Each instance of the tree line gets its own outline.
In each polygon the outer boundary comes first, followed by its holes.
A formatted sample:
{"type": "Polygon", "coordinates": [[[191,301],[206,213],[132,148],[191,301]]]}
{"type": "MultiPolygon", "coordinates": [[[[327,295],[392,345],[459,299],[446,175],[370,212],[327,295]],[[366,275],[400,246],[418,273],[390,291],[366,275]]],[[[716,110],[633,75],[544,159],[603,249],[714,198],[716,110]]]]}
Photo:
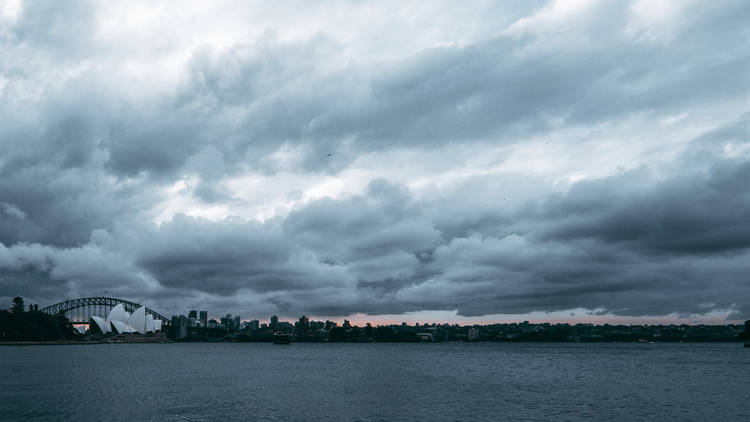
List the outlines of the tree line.
{"type": "Polygon", "coordinates": [[[70,322],[63,314],[51,315],[39,311],[38,305],[30,305],[27,311],[22,297],[18,296],[13,299],[13,306],[7,310],[0,310],[0,341],[45,341],[66,340],[75,339],[79,335],[70,322]]]}

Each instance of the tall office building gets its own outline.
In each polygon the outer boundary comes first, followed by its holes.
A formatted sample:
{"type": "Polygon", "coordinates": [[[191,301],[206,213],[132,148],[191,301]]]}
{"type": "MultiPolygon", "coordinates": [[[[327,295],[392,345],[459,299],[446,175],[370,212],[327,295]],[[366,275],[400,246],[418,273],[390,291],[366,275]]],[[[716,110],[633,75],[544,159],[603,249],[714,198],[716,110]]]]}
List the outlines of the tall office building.
{"type": "Polygon", "coordinates": [[[183,339],[187,337],[187,319],[185,315],[180,315],[179,320],[179,326],[178,337],[179,339],[183,339]]]}
{"type": "Polygon", "coordinates": [[[232,328],[233,323],[233,319],[231,314],[227,314],[226,317],[222,317],[221,319],[221,323],[226,331],[231,332],[233,331],[233,326],[232,328]]]}
{"type": "Polygon", "coordinates": [[[198,315],[196,310],[191,310],[190,312],[189,310],[188,318],[191,318],[198,319],[198,315]]]}
{"type": "Polygon", "coordinates": [[[302,315],[299,319],[298,324],[298,328],[302,330],[305,330],[309,328],[309,318],[304,315],[302,315]]]}
{"type": "Polygon", "coordinates": [[[275,329],[278,324],[279,319],[278,316],[274,315],[273,315],[270,320],[270,327],[271,329],[275,329]]]}
{"type": "Polygon", "coordinates": [[[206,326],[207,328],[207,320],[208,322],[207,315],[207,311],[200,311],[200,318],[201,326],[205,328],[206,326]]]}

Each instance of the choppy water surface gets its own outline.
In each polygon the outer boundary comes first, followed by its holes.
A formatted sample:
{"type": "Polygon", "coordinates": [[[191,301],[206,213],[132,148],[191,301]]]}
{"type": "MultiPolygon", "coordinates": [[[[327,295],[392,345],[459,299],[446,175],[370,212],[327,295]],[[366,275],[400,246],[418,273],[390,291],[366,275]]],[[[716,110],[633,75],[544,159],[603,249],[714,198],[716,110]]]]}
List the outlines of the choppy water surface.
{"type": "Polygon", "coordinates": [[[739,344],[502,344],[451,343],[435,344],[294,344],[287,346],[248,343],[218,344],[136,344],[0,347],[0,418],[4,420],[226,420],[466,420],[750,420],[750,351],[739,344]]]}

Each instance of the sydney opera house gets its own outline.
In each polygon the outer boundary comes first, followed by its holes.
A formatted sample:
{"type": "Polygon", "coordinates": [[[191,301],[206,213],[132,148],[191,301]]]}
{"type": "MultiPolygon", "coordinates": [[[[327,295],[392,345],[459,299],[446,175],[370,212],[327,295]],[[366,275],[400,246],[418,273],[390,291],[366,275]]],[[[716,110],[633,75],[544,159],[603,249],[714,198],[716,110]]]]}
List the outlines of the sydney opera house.
{"type": "Polygon", "coordinates": [[[142,306],[135,310],[133,314],[129,314],[124,308],[122,304],[117,304],[109,313],[105,319],[99,316],[91,316],[91,320],[89,326],[92,331],[103,334],[107,334],[112,333],[116,334],[137,333],[143,334],[161,331],[162,320],[155,319],[150,314],[146,314],[146,308],[142,306]]]}

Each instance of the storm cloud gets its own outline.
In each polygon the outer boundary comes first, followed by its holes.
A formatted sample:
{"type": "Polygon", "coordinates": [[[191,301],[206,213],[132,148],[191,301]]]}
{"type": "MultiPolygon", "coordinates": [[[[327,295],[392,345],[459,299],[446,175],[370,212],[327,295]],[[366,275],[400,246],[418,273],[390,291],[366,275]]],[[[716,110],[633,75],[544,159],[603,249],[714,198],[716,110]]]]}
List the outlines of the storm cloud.
{"type": "Polygon", "coordinates": [[[392,315],[446,311],[473,318],[578,311],[614,319],[618,317],[750,319],[750,113],[748,99],[750,80],[750,6],[745,2],[601,2],[569,1],[414,5],[397,2],[332,2],[275,6],[227,2],[213,8],[191,3],[158,8],[148,3],[8,2],[0,6],[0,279],[0,304],[18,294],[45,305],[68,297],[109,294],[146,303],[169,314],[195,306],[255,317],[309,315],[342,318],[355,314],[392,315]]]}

